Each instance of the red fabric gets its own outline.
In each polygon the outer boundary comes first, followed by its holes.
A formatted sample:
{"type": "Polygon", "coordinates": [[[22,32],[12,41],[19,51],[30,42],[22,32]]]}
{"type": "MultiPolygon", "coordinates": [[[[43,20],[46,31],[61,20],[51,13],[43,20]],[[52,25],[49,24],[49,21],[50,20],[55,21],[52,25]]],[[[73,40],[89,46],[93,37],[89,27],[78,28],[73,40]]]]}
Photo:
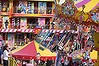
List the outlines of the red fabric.
{"type": "Polygon", "coordinates": [[[42,56],[41,55],[40,60],[47,61],[47,59],[51,60],[55,60],[57,58],[54,56],[49,56],[51,57],[44,56],[46,57],[42,56]]]}
{"type": "Polygon", "coordinates": [[[31,59],[35,57],[36,57],[37,53],[34,42],[33,40],[31,43],[22,49],[12,55],[14,57],[18,59],[31,59]]]}

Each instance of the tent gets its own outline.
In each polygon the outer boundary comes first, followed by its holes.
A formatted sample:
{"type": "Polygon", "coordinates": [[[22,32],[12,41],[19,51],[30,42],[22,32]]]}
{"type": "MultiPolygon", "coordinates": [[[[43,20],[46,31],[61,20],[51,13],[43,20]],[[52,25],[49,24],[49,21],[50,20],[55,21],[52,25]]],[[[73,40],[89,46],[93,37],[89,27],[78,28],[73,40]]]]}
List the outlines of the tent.
{"type": "Polygon", "coordinates": [[[56,56],[56,53],[54,52],[52,53],[49,49],[45,48],[43,51],[39,49],[39,45],[40,46],[36,41],[34,41],[37,52],[38,54],[39,52],[41,57],[39,57],[43,60],[45,60],[50,59],[55,60],[56,56]]]}
{"type": "Polygon", "coordinates": [[[32,42],[24,46],[13,51],[12,52],[12,56],[19,59],[30,59],[34,58],[37,54],[37,53],[34,42],[33,40],[32,42]]]}
{"type": "Polygon", "coordinates": [[[24,59],[22,60],[31,59],[36,59],[37,54],[39,53],[40,55],[40,59],[46,61],[44,60],[50,59],[55,60],[56,56],[56,53],[52,53],[49,49],[45,48],[45,50],[43,50],[43,51],[39,49],[39,44],[37,42],[33,41],[31,42],[30,43],[25,45],[25,46],[19,48],[12,51],[12,56],[18,59],[24,59]]]}

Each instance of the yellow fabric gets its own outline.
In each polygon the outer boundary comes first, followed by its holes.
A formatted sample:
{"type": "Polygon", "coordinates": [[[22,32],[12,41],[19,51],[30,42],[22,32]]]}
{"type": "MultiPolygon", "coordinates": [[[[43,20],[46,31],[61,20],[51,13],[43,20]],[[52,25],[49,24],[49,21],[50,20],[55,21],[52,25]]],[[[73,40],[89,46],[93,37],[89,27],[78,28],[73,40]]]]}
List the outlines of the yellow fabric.
{"type": "Polygon", "coordinates": [[[94,51],[90,52],[90,55],[91,59],[97,59],[97,55],[98,55],[97,51],[93,50],[94,51]]]}
{"type": "Polygon", "coordinates": [[[39,49],[39,44],[35,41],[34,41],[37,52],[39,52],[41,56],[48,56],[46,57],[51,56],[56,56],[56,53],[52,53],[49,49],[45,48],[43,51],[39,49]]]}
{"type": "MultiPolygon", "coordinates": [[[[86,6],[84,10],[84,12],[88,12],[92,10],[99,2],[99,0],[92,0],[86,4],[84,5],[86,6]]],[[[82,8],[81,6],[80,8],[77,9],[81,11],[82,9],[82,8]]],[[[80,2],[83,0],[78,0],[80,2]]],[[[74,2],[76,4],[79,2],[74,2]]]]}

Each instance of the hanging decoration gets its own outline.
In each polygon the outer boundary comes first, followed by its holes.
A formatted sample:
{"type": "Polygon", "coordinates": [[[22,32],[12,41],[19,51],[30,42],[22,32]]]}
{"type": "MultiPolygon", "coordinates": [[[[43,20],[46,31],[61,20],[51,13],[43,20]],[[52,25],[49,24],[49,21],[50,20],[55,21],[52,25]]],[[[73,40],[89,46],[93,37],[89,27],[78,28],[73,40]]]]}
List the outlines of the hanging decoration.
{"type": "MultiPolygon", "coordinates": [[[[75,0],[77,1],[71,0],[62,0],[64,1],[58,0],[54,0],[55,4],[55,10],[54,8],[55,15],[54,19],[60,18],[58,19],[62,22],[60,23],[65,22],[67,22],[65,20],[66,18],[68,22],[72,22],[72,21],[76,23],[77,24],[84,24],[86,26],[91,26],[92,25],[99,26],[99,7],[96,8],[97,4],[94,8],[95,9],[91,9],[91,7],[89,12],[85,10],[87,9],[85,8],[88,8],[87,2],[88,3],[91,1],[89,0],[87,1],[83,0],[85,1],[79,0],[81,1],[75,0]],[[80,2],[80,6],[79,4],[80,2]],[[80,11],[79,9],[80,7],[80,11]]],[[[54,20],[54,22],[57,22],[57,20],[54,20]]],[[[61,24],[59,23],[59,25],[63,25],[61,24]]]]}

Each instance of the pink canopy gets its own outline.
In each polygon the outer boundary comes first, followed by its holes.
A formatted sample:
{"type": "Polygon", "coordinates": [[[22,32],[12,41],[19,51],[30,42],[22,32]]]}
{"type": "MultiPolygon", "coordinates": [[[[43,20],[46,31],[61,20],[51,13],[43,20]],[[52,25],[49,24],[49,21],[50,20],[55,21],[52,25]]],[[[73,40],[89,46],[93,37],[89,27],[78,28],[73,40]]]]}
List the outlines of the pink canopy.
{"type": "Polygon", "coordinates": [[[12,54],[12,56],[18,59],[24,59],[22,60],[26,59],[24,60],[28,59],[32,59],[36,57],[37,53],[34,42],[33,40],[31,43],[20,50],[12,54]]]}

